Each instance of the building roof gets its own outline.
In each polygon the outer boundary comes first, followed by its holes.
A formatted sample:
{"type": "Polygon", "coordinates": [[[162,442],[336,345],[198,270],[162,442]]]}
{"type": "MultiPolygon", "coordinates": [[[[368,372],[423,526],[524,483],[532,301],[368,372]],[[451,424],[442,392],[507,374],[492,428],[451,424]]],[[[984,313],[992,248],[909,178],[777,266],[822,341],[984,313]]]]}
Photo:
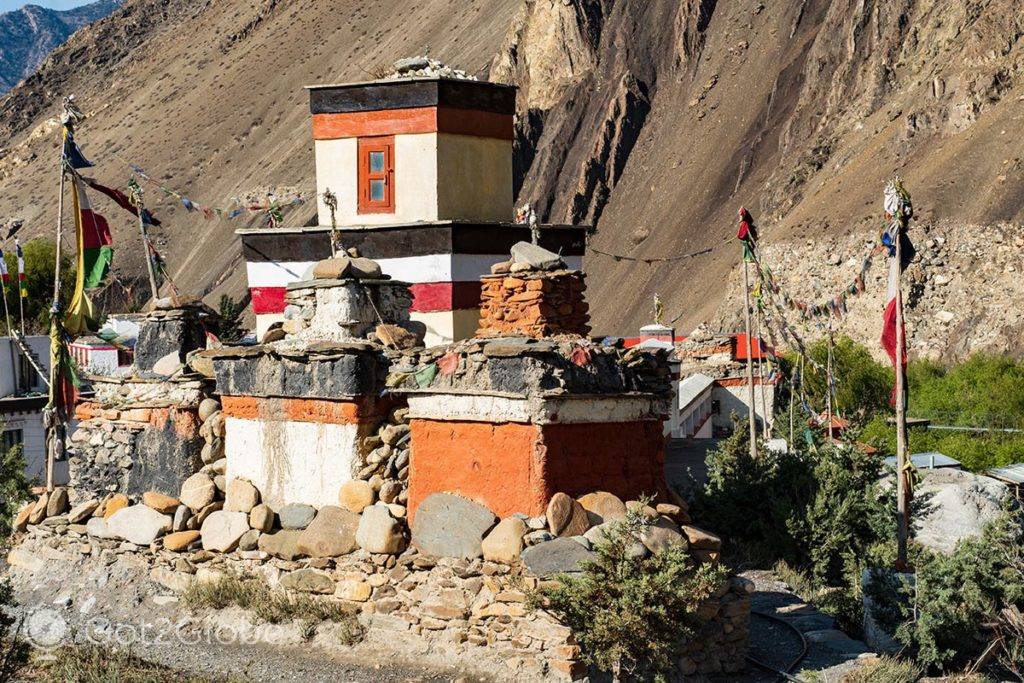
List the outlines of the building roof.
{"type": "Polygon", "coordinates": [[[681,411],[686,409],[690,405],[707,389],[714,384],[715,380],[712,378],[700,373],[696,373],[687,377],[679,382],[679,403],[681,411]]]}
{"type": "MultiPolygon", "coordinates": [[[[916,468],[921,469],[933,469],[949,467],[958,468],[962,467],[960,462],[939,452],[925,452],[911,455],[911,461],[916,468]]],[[[896,466],[896,456],[891,456],[884,459],[885,464],[892,466],[896,466]]]]}
{"type": "Polygon", "coordinates": [[[991,469],[986,472],[987,475],[1004,482],[1019,485],[1024,484],[1024,463],[1018,463],[991,469]]]}

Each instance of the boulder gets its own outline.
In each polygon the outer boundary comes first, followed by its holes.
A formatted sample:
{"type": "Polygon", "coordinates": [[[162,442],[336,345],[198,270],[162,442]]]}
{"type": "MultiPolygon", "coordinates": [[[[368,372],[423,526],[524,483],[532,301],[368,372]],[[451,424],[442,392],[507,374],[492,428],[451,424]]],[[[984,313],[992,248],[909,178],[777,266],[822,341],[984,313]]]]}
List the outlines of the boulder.
{"type": "Polygon", "coordinates": [[[179,372],[183,367],[178,351],[173,351],[165,355],[155,362],[152,368],[153,373],[160,376],[169,377],[179,372]]]}
{"type": "Polygon", "coordinates": [[[374,505],[365,509],[360,517],[355,537],[356,541],[360,547],[370,553],[385,554],[398,554],[405,550],[406,544],[402,525],[393,517],[389,508],[384,505],[374,505]]]}
{"type": "Polygon", "coordinates": [[[351,277],[363,279],[378,279],[382,277],[382,271],[381,267],[377,262],[365,257],[350,258],[349,273],[351,277]]]}
{"type": "Polygon", "coordinates": [[[280,559],[289,561],[293,560],[299,556],[297,548],[298,540],[302,532],[298,530],[282,530],[272,534],[264,533],[259,538],[258,545],[258,549],[280,559]]]}
{"type": "Polygon", "coordinates": [[[413,543],[422,553],[433,556],[472,559],[482,556],[481,541],[498,519],[486,507],[456,495],[444,493],[436,493],[427,497],[418,507],[412,529],[413,543]]]}
{"type": "Polygon", "coordinates": [[[335,557],[351,553],[356,547],[356,532],[360,522],[360,516],[348,510],[333,506],[325,506],[319,510],[313,521],[302,531],[297,544],[297,550],[300,554],[312,557],[335,557]]]}
{"type": "Polygon", "coordinates": [[[33,505],[28,518],[28,522],[31,524],[39,524],[45,519],[49,500],[49,494],[44,492],[33,505]]]}
{"type": "Polygon", "coordinates": [[[484,559],[488,561],[498,562],[506,564],[512,564],[518,560],[523,548],[523,537],[527,531],[526,523],[522,519],[515,517],[510,517],[499,522],[489,534],[483,540],[481,545],[484,559]]]}
{"type": "Polygon", "coordinates": [[[626,513],[626,507],[624,502],[616,496],[607,492],[601,491],[587,494],[579,498],[578,502],[588,512],[591,525],[596,525],[625,519],[626,513]]]}
{"type": "Polygon", "coordinates": [[[68,520],[70,524],[76,524],[81,523],[88,519],[95,512],[99,506],[99,500],[93,499],[79,504],[72,508],[68,515],[68,520]]]}
{"type": "Polygon", "coordinates": [[[679,524],[685,524],[691,521],[688,511],[688,507],[684,505],[665,503],[659,503],[654,507],[657,513],[668,517],[679,524]]]}
{"type": "Polygon", "coordinates": [[[374,331],[374,338],[383,344],[390,347],[400,349],[411,349],[421,345],[421,339],[414,333],[397,325],[391,324],[378,324],[374,331]]]}
{"type": "Polygon", "coordinates": [[[142,503],[162,514],[174,514],[180,504],[179,500],[165,494],[154,491],[149,491],[143,494],[142,503]]]}
{"type": "Polygon", "coordinates": [[[404,439],[410,432],[410,427],[406,424],[392,424],[385,427],[381,431],[380,435],[383,442],[389,445],[394,446],[404,439]]]}
{"type": "Polygon", "coordinates": [[[103,515],[104,519],[108,519],[119,510],[127,507],[130,505],[130,501],[126,495],[118,493],[113,495],[106,500],[103,515]]]}
{"type": "Polygon", "coordinates": [[[395,502],[404,489],[403,485],[399,481],[389,480],[384,482],[379,492],[380,501],[386,504],[395,502]]]}
{"type": "Polygon", "coordinates": [[[19,532],[25,531],[29,523],[29,519],[35,504],[30,502],[21,507],[14,520],[12,527],[14,531],[19,532]]]}
{"type": "Polygon", "coordinates": [[[577,501],[573,501],[571,515],[567,523],[556,536],[563,537],[582,536],[591,527],[591,520],[590,513],[577,501]]]}
{"type": "Polygon", "coordinates": [[[559,492],[553,495],[548,504],[546,511],[546,517],[550,531],[556,535],[567,526],[573,515],[573,506],[574,500],[565,493],[559,492]]]}
{"type": "Polygon", "coordinates": [[[226,486],[225,511],[242,512],[247,514],[260,502],[260,495],[256,487],[248,481],[243,479],[236,478],[228,482],[226,486]]]}
{"type": "Polygon", "coordinates": [[[201,422],[205,422],[215,413],[221,410],[221,404],[217,400],[210,398],[205,398],[200,403],[198,409],[198,416],[201,422]]]}
{"type": "Polygon", "coordinates": [[[332,594],[335,590],[334,582],[327,573],[316,569],[304,568],[286,574],[281,577],[279,585],[283,588],[300,592],[323,594],[332,594]]]}
{"type": "Polygon", "coordinates": [[[370,597],[372,593],[372,586],[366,581],[349,579],[345,579],[338,582],[334,594],[335,597],[345,600],[355,602],[366,602],[370,597]]]}
{"type": "Polygon", "coordinates": [[[185,504],[179,504],[175,510],[173,516],[172,527],[172,531],[177,532],[186,530],[188,521],[192,515],[191,510],[185,504]]]}
{"type": "Polygon", "coordinates": [[[238,549],[241,551],[250,551],[258,549],[258,541],[261,534],[258,530],[252,529],[251,528],[243,534],[238,543],[238,549]]]}
{"type": "Polygon", "coordinates": [[[593,558],[595,554],[571,538],[555,538],[557,539],[535,545],[524,550],[521,555],[522,562],[532,573],[540,577],[545,577],[560,573],[569,573],[581,571],[580,563],[593,558]]]}
{"type": "Polygon", "coordinates": [[[691,548],[694,549],[720,551],[722,542],[720,537],[710,532],[695,526],[683,524],[681,528],[682,533],[685,534],[691,548]]]}
{"type": "Polygon", "coordinates": [[[205,473],[199,472],[189,477],[183,482],[179,498],[182,503],[186,505],[194,512],[198,512],[213,502],[216,496],[216,487],[211,477],[205,473]]]}
{"type": "Polygon", "coordinates": [[[171,533],[163,538],[163,547],[167,550],[173,552],[181,552],[185,550],[194,542],[200,538],[200,531],[190,530],[192,531],[183,531],[171,533]]]}
{"type": "Polygon", "coordinates": [[[67,511],[69,502],[68,491],[66,487],[55,487],[51,493],[47,502],[46,517],[53,517],[62,514],[67,511]]]}
{"type": "Polygon", "coordinates": [[[532,243],[522,241],[513,245],[511,249],[512,260],[513,264],[522,264],[538,270],[551,270],[565,268],[565,263],[559,255],[532,243]]]}
{"type": "Polygon", "coordinates": [[[249,524],[251,528],[259,531],[265,533],[269,532],[273,527],[275,514],[271,508],[265,504],[258,504],[249,513],[249,524]]]}
{"type": "Polygon", "coordinates": [[[147,546],[151,544],[162,535],[171,530],[172,518],[145,505],[139,504],[120,509],[106,520],[107,529],[111,535],[128,541],[136,545],[147,546]]]}
{"type": "Polygon", "coordinates": [[[312,522],[316,514],[316,509],[310,505],[304,504],[287,504],[278,511],[278,515],[282,528],[287,529],[304,529],[312,522]]]}
{"type": "Polygon", "coordinates": [[[86,524],[86,530],[89,535],[96,538],[106,539],[115,537],[109,531],[106,520],[101,517],[91,517],[86,524]]]}
{"type": "Polygon", "coordinates": [[[242,535],[249,530],[248,517],[244,512],[232,512],[220,510],[211,513],[202,523],[201,534],[203,549],[218,552],[230,552],[236,548],[242,535]]]}
{"type": "Polygon", "coordinates": [[[314,279],[342,279],[348,276],[351,262],[350,258],[346,256],[338,256],[334,258],[321,260],[314,265],[312,275],[314,279]]]}
{"type": "Polygon", "coordinates": [[[685,551],[688,547],[688,542],[675,523],[664,517],[660,517],[640,531],[640,540],[653,554],[674,546],[681,546],[685,551]]]}
{"type": "Polygon", "coordinates": [[[374,490],[372,486],[369,482],[361,480],[351,480],[341,485],[339,493],[339,502],[341,507],[357,514],[361,513],[363,509],[373,504],[374,500],[374,490]]]}

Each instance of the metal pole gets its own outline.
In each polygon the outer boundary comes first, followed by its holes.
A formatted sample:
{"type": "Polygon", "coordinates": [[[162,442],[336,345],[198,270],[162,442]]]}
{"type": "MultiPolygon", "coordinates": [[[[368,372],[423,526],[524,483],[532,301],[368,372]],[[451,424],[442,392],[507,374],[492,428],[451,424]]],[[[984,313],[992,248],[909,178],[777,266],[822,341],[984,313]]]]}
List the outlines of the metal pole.
{"type": "MultiPolygon", "coordinates": [[[[901,249],[902,233],[897,233],[895,243],[895,255],[897,272],[896,291],[896,347],[895,352],[896,398],[897,476],[898,512],[897,546],[897,571],[907,571],[907,549],[910,521],[909,517],[910,495],[907,466],[907,433],[905,395],[903,305],[902,298],[902,258],[901,249]]],[[[901,232],[906,229],[906,220],[900,215],[898,228],[901,232]]]]}
{"type": "Polygon", "coordinates": [[[750,304],[749,269],[749,263],[744,257],[744,309],[745,329],[746,375],[748,390],[748,412],[750,448],[750,455],[752,459],[757,459],[757,448],[756,439],[757,435],[755,407],[755,396],[753,380],[753,369],[751,335],[750,304]]]}
{"type": "Polygon", "coordinates": [[[757,363],[759,388],[761,411],[765,425],[764,430],[767,438],[772,438],[772,422],[769,418],[765,395],[765,381],[763,369],[763,353],[764,349],[762,333],[762,314],[759,308],[757,315],[757,320],[758,358],[757,363]]]}
{"type": "MultiPolygon", "coordinates": [[[[794,407],[796,387],[791,377],[790,388],[789,423],[789,448],[793,449],[794,431],[794,407]]],[[[800,361],[802,364],[802,356],[800,361]]],[[[797,376],[794,373],[793,377],[797,376]]]]}
{"type": "MultiPolygon", "coordinates": [[[[22,293],[21,272],[20,266],[18,269],[18,279],[16,288],[19,305],[20,330],[23,337],[25,336],[24,300],[22,293]]],[[[20,243],[16,238],[15,244],[16,246],[16,264],[17,262],[18,254],[21,252],[20,243]]]]}

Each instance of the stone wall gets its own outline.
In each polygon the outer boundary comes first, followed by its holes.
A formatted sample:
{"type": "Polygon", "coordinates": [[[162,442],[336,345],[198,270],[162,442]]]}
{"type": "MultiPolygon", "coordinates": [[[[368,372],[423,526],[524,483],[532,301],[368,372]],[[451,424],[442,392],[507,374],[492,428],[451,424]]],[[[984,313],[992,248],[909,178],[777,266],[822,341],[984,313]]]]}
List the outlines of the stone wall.
{"type": "Polygon", "coordinates": [[[72,490],[79,496],[100,496],[114,492],[138,495],[151,490],[175,495],[182,481],[201,467],[204,458],[211,459],[222,450],[223,441],[203,425],[200,408],[210,388],[200,381],[158,382],[104,378],[92,378],[96,392],[93,400],[79,403],[75,410],[79,424],[70,441],[69,473],[72,490]]]}
{"type": "MultiPolygon", "coordinates": [[[[273,587],[341,603],[359,612],[367,629],[415,636],[435,646],[470,655],[477,646],[504,661],[512,675],[526,680],[547,676],[577,680],[587,675],[574,634],[551,613],[526,606],[528,592],[562,573],[579,571],[609,526],[627,520],[627,510],[645,521],[634,531],[639,557],[678,545],[689,551],[693,563],[718,563],[719,538],[693,524],[685,505],[664,503],[651,507],[598,491],[575,499],[562,493],[553,496],[542,516],[511,515],[500,520],[485,507],[458,496],[439,494],[424,502],[412,527],[406,527],[402,505],[377,503],[361,481],[340,493],[340,506],[291,505],[275,513],[261,502],[260,492],[243,480],[223,480],[222,461],[208,465],[183,484],[180,498],[149,492],[134,501],[121,493],[84,501],[69,509],[67,493],[60,489],[23,508],[14,523],[21,536],[16,554],[38,542],[54,549],[63,546],[98,559],[127,554],[150,566],[150,579],[174,591],[183,591],[194,581],[212,581],[229,574],[261,578],[273,587]]],[[[732,577],[697,608],[698,634],[683,646],[678,666],[683,674],[735,673],[744,667],[752,583],[732,577]]]]}
{"type": "Polygon", "coordinates": [[[199,303],[187,304],[175,307],[169,302],[165,302],[168,307],[154,310],[146,314],[145,319],[141,324],[138,338],[135,347],[134,366],[137,373],[144,376],[153,376],[159,361],[172,354],[176,355],[179,362],[184,363],[188,354],[192,351],[206,348],[206,331],[216,333],[216,317],[212,310],[199,303]]]}
{"type": "Polygon", "coordinates": [[[586,336],[590,333],[588,306],[584,298],[585,284],[583,272],[562,270],[558,271],[528,271],[505,275],[492,275],[482,277],[480,325],[476,336],[526,335],[532,337],[542,337],[566,334],[586,336]]]}
{"type": "Polygon", "coordinates": [[[407,284],[398,281],[366,279],[328,280],[324,279],[298,282],[289,286],[285,295],[284,332],[298,339],[341,341],[368,337],[380,321],[389,324],[410,324],[409,310],[412,303],[412,297],[407,284]]]}

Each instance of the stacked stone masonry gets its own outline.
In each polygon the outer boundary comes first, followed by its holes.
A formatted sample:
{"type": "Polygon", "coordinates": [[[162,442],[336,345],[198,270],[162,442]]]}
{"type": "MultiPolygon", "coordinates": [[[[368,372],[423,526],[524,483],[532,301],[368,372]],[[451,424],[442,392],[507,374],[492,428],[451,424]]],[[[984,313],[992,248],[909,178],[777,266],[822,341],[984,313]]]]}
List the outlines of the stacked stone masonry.
{"type": "Polygon", "coordinates": [[[558,271],[530,271],[501,275],[486,276],[482,278],[480,323],[477,336],[525,335],[532,337],[544,337],[566,334],[586,336],[590,333],[588,305],[584,298],[585,286],[584,275],[581,271],[562,270],[558,271]]]}
{"type": "MultiPolygon", "coordinates": [[[[222,461],[217,461],[186,480],[178,497],[150,491],[135,499],[119,493],[96,498],[78,495],[72,508],[64,488],[44,495],[18,512],[14,528],[22,535],[9,561],[14,564],[35,545],[66,548],[102,562],[127,553],[148,563],[152,581],[179,592],[195,581],[212,581],[228,574],[261,579],[274,588],[314,594],[357,610],[367,629],[408,632],[430,642],[464,652],[483,646],[503,659],[516,675],[579,679],[586,674],[573,633],[547,611],[526,606],[528,592],[563,572],[578,572],[608,528],[623,521],[630,510],[648,520],[636,537],[638,554],[651,554],[673,545],[688,549],[694,563],[718,563],[721,542],[716,536],[694,525],[684,503],[661,503],[654,507],[599,491],[575,499],[562,493],[553,496],[544,514],[532,517],[516,514],[500,519],[480,504],[451,494],[437,494],[424,502],[412,527],[407,525],[404,505],[383,502],[381,492],[363,480],[349,483],[338,494],[338,504],[319,508],[294,503],[275,512],[262,502],[259,490],[243,479],[224,480],[222,461]]],[[[681,644],[680,672],[687,674],[734,672],[743,668],[752,585],[744,579],[725,579],[715,594],[698,607],[698,636],[681,644]]]]}

